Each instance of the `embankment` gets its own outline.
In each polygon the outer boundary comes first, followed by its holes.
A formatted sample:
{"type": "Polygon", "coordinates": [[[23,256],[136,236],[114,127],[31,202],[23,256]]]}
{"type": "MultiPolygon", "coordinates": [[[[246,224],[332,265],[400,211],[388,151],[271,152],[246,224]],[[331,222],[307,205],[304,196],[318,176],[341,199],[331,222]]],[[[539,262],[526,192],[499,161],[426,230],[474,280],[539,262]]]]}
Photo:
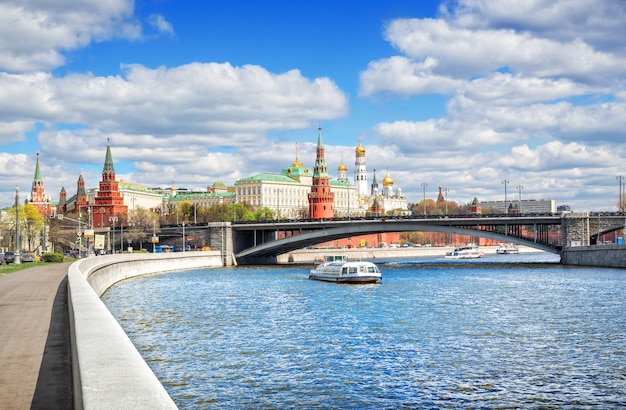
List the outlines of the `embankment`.
{"type": "Polygon", "coordinates": [[[561,262],[565,265],[585,266],[619,268],[626,268],[626,245],[610,244],[612,245],[597,245],[574,247],[568,247],[564,248],[561,254],[561,262]]]}
{"type": "MultiPolygon", "coordinates": [[[[439,256],[443,257],[448,252],[455,248],[450,246],[448,247],[414,247],[406,248],[402,247],[394,248],[364,248],[338,249],[334,248],[322,249],[307,249],[294,251],[278,256],[278,263],[313,263],[330,254],[337,255],[345,255],[351,260],[368,259],[417,258],[431,256],[439,256]]],[[[483,253],[488,254],[495,253],[497,246],[481,246],[480,249],[483,253]]],[[[539,250],[524,246],[519,246],[520,252],[536,252],[539,250]]]]}
{"type": "Polygon", "coordinates": [[[141,275],[180,270],[223,266],[220,252],[185,252],[181,253],[108,255],[84,259],[71,264],[68,273],[68,299],[75,409],[177,409],[175,404],[118,323],[99,298],[115,282],[141,275]]]}

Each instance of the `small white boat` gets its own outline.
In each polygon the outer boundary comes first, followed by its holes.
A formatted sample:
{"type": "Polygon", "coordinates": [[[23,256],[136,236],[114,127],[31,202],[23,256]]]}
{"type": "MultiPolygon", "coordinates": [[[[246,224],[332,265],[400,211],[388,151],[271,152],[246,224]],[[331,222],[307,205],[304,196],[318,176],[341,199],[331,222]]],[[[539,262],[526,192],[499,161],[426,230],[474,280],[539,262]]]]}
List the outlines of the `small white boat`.
{"type": "Polygon", "coordinates": [[[480,252],[480,251],[477,245],[471,243],[466,246],[458,247],[451,251],[446,253],[445,258],[448,259],[469,259],[480,258],[484,256],[484,253],[480,252]]]}
{"type": "Polygon", "coordinates": [[[515,245],[508,243],[510,244],[500,244],[498,248],[496,250],[496,254],[519,254],[519,250],[515,245]]]}
{"type": "Polygon", "coordinates": [[[364,283],[375,283],[382,280],[382,275],[379,269],[374,263],[366,261],[348,261],[346,255],[328,255],[324,257],[324,261],[310,271],[309,279],[331,282],[342,283],[353,283],[357,284],[364,283]]]}

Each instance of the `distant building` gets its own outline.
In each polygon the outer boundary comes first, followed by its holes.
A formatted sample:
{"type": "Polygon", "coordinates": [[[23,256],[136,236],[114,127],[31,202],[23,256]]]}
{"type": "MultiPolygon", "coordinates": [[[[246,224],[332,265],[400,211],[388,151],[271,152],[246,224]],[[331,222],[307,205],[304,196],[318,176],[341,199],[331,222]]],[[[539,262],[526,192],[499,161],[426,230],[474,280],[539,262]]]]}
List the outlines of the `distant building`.
{"type": "Polygon", "coordinates": [[[156,212],[160,212],[163,205],[163,192],[153,190],[142,185],[120,181],[118,184],[119,191],[123,198],[123,203],[127,206],[128,210],[134,210],[138,208],[147,209],[156,212]]]}
{"type": "MultiPolygon", "coordinates": [[[[273,211],[277,218],[308,218],[310,214],[309,196],[313,189],[314,172],[300,162],[297,153],[295,160],[289,167],[285,168],[279,173],[262,173],[241,179],[235,182],[236,192],[236,199],[238,203],[247,203],[256,208],[266,207],[273,211]]],[[[332,208],[333,212],[330,217],[365,216],[365,210],[359,207],[359,203],[355,188],[347,178],[347,167],[343,162],[338,168],[338,179],[330,178],[325,170],[325,159],[324,161],[324,171],[318,171],[324,173],[328,179],[327,186],[332,194],[332,208]]],[[[318,149],[321,141],[318,137],[318,149]]],[[[315,164],[320,163],[319,157],[315,164]]]]}
{"type": "Polygon", "coordinates": [[[235,202],[235,189],[228,187],[220,181],[215,183],[211,186],[207,187],[207,191],[191,191],[183,189],[177,189],[173,187],[170,191],[163,191],[163,202],[162,213],[166,213],[175,212],[179,203],[183,202],[187,202],[193,205],[195,209],[202,207],[206,208],[218,205],[231,204],[235,202]]]}
{"type": "Polygon", "coordinates": [[[369,198],[367,198],[366,203],[371,212],[376,215],[393,213],[401,215],[410,215],[406,198],[402,194],[402,190],[398,187],[394,192],[394,183],[388,172],[382,182],[383,188],[382,193],[380,190],[376,178],[375,169],[371,189],[371,193],[369,198]]]}
{"type": "Polygon", "coordinates": [[[571,207],[568,205],[559,205],[557,208],[557,212],[571,212],[571,207]]]}
{"type": "Polygon", "coordinates": [[[479,205],[483,210],[490,209],[499,213],[515,213],[520,214],[543,213],[557,213],[556,200],[541,200],[524,200],[520,201],[516,200],[502,201],[480,201],[479,205]]]}

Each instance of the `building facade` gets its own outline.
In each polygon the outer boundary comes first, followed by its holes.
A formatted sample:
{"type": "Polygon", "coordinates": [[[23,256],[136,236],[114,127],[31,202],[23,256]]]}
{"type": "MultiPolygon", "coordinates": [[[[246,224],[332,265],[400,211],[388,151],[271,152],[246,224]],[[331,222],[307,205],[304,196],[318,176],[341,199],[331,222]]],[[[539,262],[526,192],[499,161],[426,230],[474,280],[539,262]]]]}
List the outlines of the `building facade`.
{"type": "Polygon", "coordinates": [[[535,213],[539,214],[552,213],[557,213],[556,200],[546,200],[542,199],[540,200],[522,200],[494,201],[480,201],[478,205],[482,208],[483,212],[489,209],[497,213],[524,214],[530,214],[535,213]]]}

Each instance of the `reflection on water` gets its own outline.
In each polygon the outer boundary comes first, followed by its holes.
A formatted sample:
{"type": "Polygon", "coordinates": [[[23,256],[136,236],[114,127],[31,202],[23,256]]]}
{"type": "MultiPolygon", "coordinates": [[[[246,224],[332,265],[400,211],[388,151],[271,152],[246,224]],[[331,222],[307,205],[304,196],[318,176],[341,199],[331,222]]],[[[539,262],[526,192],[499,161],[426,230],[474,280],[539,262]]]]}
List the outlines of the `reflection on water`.
{"type": "MultiPolygon", "coordinates": [[[[618,407],[626,405],[626,347],[625,270],[568,268],[557,265],[491,265],[487,256],[481,265],[433,265],[431,261],[378,261],[384,273],[382,285],[339,285],[308,280],[309,266],[243,267],[170,273],[129,280],[114,287],[102,297],[180,408],[340,408],[509,407],[618,407]]],[[[526,258],[525,262],[542,262],[546,254],[497,256],[526,258]]]]}

